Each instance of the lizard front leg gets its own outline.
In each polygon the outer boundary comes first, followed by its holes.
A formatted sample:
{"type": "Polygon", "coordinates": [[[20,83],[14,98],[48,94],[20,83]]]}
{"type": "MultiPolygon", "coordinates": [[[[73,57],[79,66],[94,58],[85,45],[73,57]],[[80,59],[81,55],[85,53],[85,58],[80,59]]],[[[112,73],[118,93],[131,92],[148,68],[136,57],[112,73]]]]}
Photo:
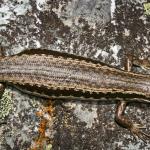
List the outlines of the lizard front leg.
{"type": "Polygon", "coordinates": [[[124,112],[126,108],[127,104],[127,102],[125,101],[121,101],[119,102],[118,103],[116,109],[115,116],[115,120],[118,124],[127,129],[129,129],[134,136],[134,137],[136,136],[142,140],[146,143],[146,140],[150,138],[150,135],[147,134],[140,130],[140,129],[145,128],[143,125],[134,123],[126,116],[125,116],[124,112]]]}

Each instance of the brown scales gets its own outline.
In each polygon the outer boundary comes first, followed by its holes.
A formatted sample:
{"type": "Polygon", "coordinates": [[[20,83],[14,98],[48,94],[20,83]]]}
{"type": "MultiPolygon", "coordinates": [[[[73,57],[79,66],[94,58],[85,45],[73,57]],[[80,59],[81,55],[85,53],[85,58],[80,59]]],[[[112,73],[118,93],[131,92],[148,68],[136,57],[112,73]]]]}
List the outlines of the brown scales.
{"type": "MultiPolygon", "coordinates": [[[[104,64],[97,61],[84,58],[72,55],[64,54],[57,52],[47,50],[35,49],[37,50],[32,49],[19,54],[15,56],[6,57],[0,58],[0,82],[3,83],[13,84],[18,88],[28,93],[34,94],[38,96],[42,95],[47,98],[49,97],[56,98],[62,98],[66,99],[71,98],[77,98],[80,100],[84,99],[88,100],[99,99],[102,97],[110,98],[114,98],[118,100],[117,98],[122,98],[128,101],[129,97],[131,102],[135,100],[137,101],[146,102],[150,103],[150,76],[148,75],[137,74],[117,69],[104,64]]],[[[121,124],[122,124],[136,135],[145,140],[142,136],[143,133],[139,131],[139,127],[135,125],[130,121],[126,118],[124,118],[123,111],[126,106],[124,102],[118,105],[116,115],[116,121],[121,124]],[[121,110],[119,106],[123,107],[121,110]]]]}
{"type": "MultiPolygon", "coordinates": [[[[89,61],[76,59],[68,57],[67,59],[62,56],[58,56],[39,54],[28,55],[22,54],[24,55],[3,58],[0,62],[1,66],[0,67],[3,72],[4,73],[0,73],[0,82],[7,82],[15,84],[34,86],[40,87],[43,86],[48,89],[55,90],[59,89],[60,90],[69,90],[80,91],[83,96],[85,92],[94,93],[105,93],[103,94],[112,93],[123,93],[127,95],[134,95],[138,97],[142,96],[143,97],[150,98],[150,77],[147,75],[143,75],[135,74],[119,70],[93,62],[89,61]],[[91,83],[92,78],[92,75],[98,77],[91,83]],[[77,72],[77,76],[72,75],[71,72],[77,72]],[[68,75],[64,73],[68,71],[68,75]],[[57,71],[53,72],[55,68],[57,71]],[[51,74],[48,72],[52,72],[51,74]],[[87,77],[84,76],[87,75],[87,77]],[[65,79],[68,78],[68,80],[65,79]]],[[[75,95],[72,93],[73,97],[75,95]]]]}

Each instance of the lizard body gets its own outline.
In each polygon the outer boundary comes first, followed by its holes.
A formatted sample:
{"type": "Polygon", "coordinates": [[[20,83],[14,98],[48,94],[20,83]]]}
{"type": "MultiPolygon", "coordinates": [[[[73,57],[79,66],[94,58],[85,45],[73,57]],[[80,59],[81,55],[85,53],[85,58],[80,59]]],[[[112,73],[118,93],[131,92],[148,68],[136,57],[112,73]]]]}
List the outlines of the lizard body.
{"type": "MultiPolygon", "coordinates": [[[[78,58],[73,58],[71,54],[66,58],[61,55],[61,53],[58,55],[52,54],[24,54],[6,57],[0,59],[0,82],[6,82],[21,87],[21,86],[28,90],[32,92],[41,94],[46,97],[57,97],[61,96],[65,98],[69,96],[76,97],[81,97],[97,99],[103,96],[111,96],[115,95],[117,97],[122,97],[143,98],[143,101],[150,102],[150,76],[148,75],[137,74],[120,70],[91,60],[78,58]],[[43,90],[37,90],[41,88],[43,90]],[[50,90],[52,92],[47,92],[50,90]]],[[[48,52],[51,53],[51,51],[48,52]]]]}
{"type": "Polygon", "coordinates": [[[11,84],[24,91],[38,96],[57,98],[72,99],[99,100],[101,97],[112,98],[116,100],[124,99],[118,103],[117,108],[115,120],[120,124],[131,131],[135,135],[145,141],[147,137],[150,138],[150,136],[144,132],[140,131],[141,126],[133,123],[124,115],[124,111],[127,103],[123,100],[130,101],[137,101],[150,103],[150,75],[138,74],[117,69],[109,66],[100,62],[85,58],[61,53],[47,50],[35,49],[37,50],[32,49],[16,55],[4,57],[0,57],[0,89],[3,83],[11,84]]]}

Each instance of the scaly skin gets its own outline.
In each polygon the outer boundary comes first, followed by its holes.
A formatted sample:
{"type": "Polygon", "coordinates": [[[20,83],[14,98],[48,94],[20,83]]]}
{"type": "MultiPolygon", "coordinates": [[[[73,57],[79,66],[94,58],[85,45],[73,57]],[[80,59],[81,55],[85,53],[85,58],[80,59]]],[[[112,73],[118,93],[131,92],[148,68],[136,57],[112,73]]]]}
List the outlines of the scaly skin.
{"type": "MultiPolygon", "coordinates": [[[[148,75],[135,74],[130,72],[123,71],[103,65],[89,61],[74,59],[70,57],[66,58],[59,56],[41,54],[37,54],[29,55],[24,54],[20,56],[3,57],[5,58],[0,59],[0,82],[4,82],[11,83],[19,85],[39,87],[47,89],[55,90],[56,97],[57,95],[57,90],[62,91],[66,90],[71,92],[69,96],[76,96],[73,91],[79,91],[79,95],[84,97],[84,93],[89,93],[88,97],[92,97],[97,99],[99,94],[114,95],[118,94],[117,97],[132,97],[137,98],[141,97],[150,100],[150,76],[148,75]]],[[[51,96],[51,93],[46,93],[47,96],[51,96]]],[[[64,94],[63,96],[68,96],[64,94]]]]}
{"type": "MultiPolygon", "coordinates": [[[[5,57],[0,57],[0,82],[12,84],[16,86],[21,89],[25,89],[26,93],[28,91],[33,94],[46,97],[61,98],[78,98],[79,100],[86,99],[92,100],[96,99],[100,99],[100,97],[115,97],[115,99],[120,98],[126,98],[127,102],[130,98],[131,101],[138,101],[150,103],[150,76],[148,75],[137,74],[120,70],[103,64],[96,61],[70,55],[44,50],[36,49],[38,50],[29,50],[25,52],[27,54],[20,54],[15,56],[5,57]]],[[[142,139],[140,135],[144,133],[139,131],[140,126],[137,126],[130,121],[123,114],[127,103],[120,103],[117,108],[116,117],[116,121],[123,126],[127,128],[132,132],[137,135],[142,139]]],[[[146,137],[149,137],[146,133],[146,137]]]]}

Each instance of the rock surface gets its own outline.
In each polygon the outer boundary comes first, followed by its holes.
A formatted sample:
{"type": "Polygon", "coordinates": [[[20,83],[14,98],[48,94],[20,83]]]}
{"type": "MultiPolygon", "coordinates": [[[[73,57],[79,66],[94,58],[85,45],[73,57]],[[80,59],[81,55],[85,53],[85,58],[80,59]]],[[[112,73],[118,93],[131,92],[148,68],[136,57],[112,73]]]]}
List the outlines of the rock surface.
{"type": "MultiPolygon", "coordinates": [[[[20,52],[26,49],[35,48],[39,48],[50,49],[56,51],[60,51],[98,60],[119,68],[124,69],[125,58],[129,55],[133,56],[145,65],[149,65],[150,53],[150,8],[146,0],[96,0],[20,0],[0,0],[0,37],[1,45],[6,49],[6,55],[12,55],[20,52]]],[[[30,149],[79,150],[125,150],[150,149],[150,141],[146,144],[139,140],[135,140],[129,131],[118,126],[114,121],[115,101],[101,102],[83,102],[79,101],[45,100],[40,98],[25,94],[12,87],[7,87],[6,92],[6,99],[10,100],[8,96],[8,91],[12,96],[11,104],[9,102],[9,109],[4,109],[9,112],[2,115],[0,122],[0,149],[5,150],[11,149],[16,150],[30,149]]],[[[148,130],[150,127],[150,104],[130,104],[126,112],[135,122],[145,124],[148,130]]]]}

